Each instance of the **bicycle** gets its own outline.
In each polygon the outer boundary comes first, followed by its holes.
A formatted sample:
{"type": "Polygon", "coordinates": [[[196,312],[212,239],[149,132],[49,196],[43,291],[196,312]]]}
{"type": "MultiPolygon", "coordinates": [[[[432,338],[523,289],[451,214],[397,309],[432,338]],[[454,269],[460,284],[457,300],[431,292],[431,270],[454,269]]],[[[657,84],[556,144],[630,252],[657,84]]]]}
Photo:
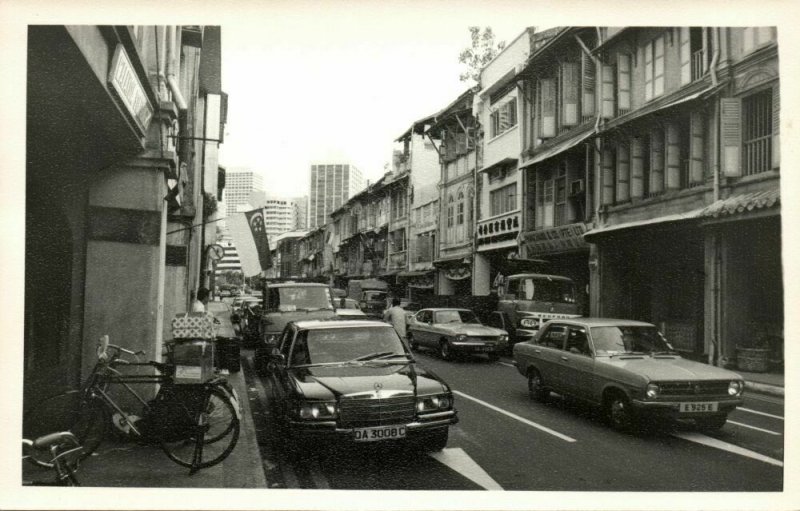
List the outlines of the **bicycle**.
{"type": "MultiPolygon", "coordinates": [[[[240,415],[238,395],[225,379],[217,375],[202,383],[182,384],[174,382],[175,364],[140,360],[141,352],[134,352],[108,342],[108,336],[103,336],[98,344],[96,365],[80,389],[67,392],[44,401],[26,416],[24,425],[46,424],[54,412],[59,412],[66,427],[83,445],[81,460],[97,450],[112,425],[119,435],[159,446],[171,460],[190,469],[190,473],[218,464],[232,452],[238,440],[240,429],[240,415]],[[141,405],[141,415],[126,412],[111,395],[111,388],[120,388],[141,405]],[[154,400],[146,401],[131,387],[136,384],[160,385],[154,400]],[[150,367],[156,369],[157,374],[125,374],[117,368],[150,367]],[[133,356],[135,361],[124,359],[122,355],[133,356]]],[[[52,461],[40,459],[36,461],[43,466],[52,466],[52,461]]]]}
{"type": "Polygon", "coordinates": [[[75,435],[69,432],[56,432],[32,440],[22,439],[23,451],[23,460],[36,466],[54,469],[55,479],[51,481],[37,480],[23,480],[23,486],[81,486],[75,474],[83,449],[75,435]],[[48,460],[46,463],[30,453],[35,453],[48,460]]]}

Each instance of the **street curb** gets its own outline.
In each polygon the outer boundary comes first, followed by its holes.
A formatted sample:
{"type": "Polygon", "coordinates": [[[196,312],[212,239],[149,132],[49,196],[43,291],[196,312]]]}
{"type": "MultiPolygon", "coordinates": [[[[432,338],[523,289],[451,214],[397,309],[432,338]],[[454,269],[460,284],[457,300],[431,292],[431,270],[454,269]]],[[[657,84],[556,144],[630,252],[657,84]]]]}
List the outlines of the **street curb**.
{"type": "Polygon", "coordinates": [[[784,387],[754,382],[745,381],[745,389],[755,392],[780,397],[785,397],[785,392],[784,387]]]}

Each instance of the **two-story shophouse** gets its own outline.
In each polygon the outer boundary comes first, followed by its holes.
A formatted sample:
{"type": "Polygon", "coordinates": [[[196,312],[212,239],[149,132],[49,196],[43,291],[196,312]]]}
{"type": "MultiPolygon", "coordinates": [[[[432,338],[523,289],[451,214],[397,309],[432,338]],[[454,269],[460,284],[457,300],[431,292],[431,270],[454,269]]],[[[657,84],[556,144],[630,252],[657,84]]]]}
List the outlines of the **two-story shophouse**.
{"type": "Polygon", "coordinates": [[[591,189],[594,182],[594,151],[592,139],[598,121],[599,109],[596,94],[596,59],[591,51],[597,44],[597,29],[593,27],[559,27],[535,35],[532,54],[517,79],[520,86],[522,155],[519,166],[523,173],[524,190],[523,197],[524,217],[520,248],[521,254],[526,259],[539,260],[542,272],[570,277],[574,280],[583,310],[588,314],[590,245],[582,238],[593,218],[591,189]]]}
{"type": "Polygon", "coordinates": [[[328,267],[326,264],[325,252],[326,224],[318,227],[308,232],[299,242],[299,249],[298,256],[300,261],[301,277],[308,279],[317,279],[322,282],[327,282],[329,276],[328,267]]]}
{"type": "Polygon", "coordinates": [[[585,234],[585,239],[597,246],[597,264],[589,267],[598,292],[592,294],[592,314],[640,319],[658,323],[676,348],[718,364],[733,364],[737,345],[760,340],[769,345],[778,364],[782,356],[783,302],[779,193],[779,80],[776,32],[770,27],[627,27],[601,30],[602,39],[592,53],[596,58],[601,119],[595,154],[597,226],[585,234]]]}
{"type": "Polygon", "coordinates": [[[403,295],[417,301],[434,292],[434,271],[433,262],[435,255],[436,232],[438,224],[438,209],[439,158],[436,144],[440,142],[427,131],[434,119],[433,115],[417,121],[395,141],[403,147],[395,152],[398,170],[409,173],[409,182],[407,195],[408,207],[408,227],[407,266],[397,274],[396,283],[405,288],[403,295]]]}
{"type": "Polygon", "coordinates": [[[469,89],[437,114],[434,122],[429,128],[428,133],[442,141],[439,147],[440,169],[440,183],[438,189],[438,210],[433,211],[438,217],[438,254],[434,262],[436,269],[436,295],[459,295],[464,296],[472,294],[472,280],[476,169],[480,167],[480,152],[481,146],[478,141],[477,119],[471,114],[475,90],[469,89]]]}
{"type": "Polygon", "coordinates": [[[27,45],[24,366],[24,401],[25,407],[48,395],[77,386],[96,361],[96,341],[103,334],[133,350],[144,350],[148,358],[158,359],[173,313],[187,310],[191,293],[199,285],[206,255],[205,245],[215,240],[199,227],[211,212],[203,206],[217,195],[218,165],[216,155],[224,121],[224,95],[221,90],[220,59],[220,27],[160,26],[32,25],[28,27],[27,45]]]}

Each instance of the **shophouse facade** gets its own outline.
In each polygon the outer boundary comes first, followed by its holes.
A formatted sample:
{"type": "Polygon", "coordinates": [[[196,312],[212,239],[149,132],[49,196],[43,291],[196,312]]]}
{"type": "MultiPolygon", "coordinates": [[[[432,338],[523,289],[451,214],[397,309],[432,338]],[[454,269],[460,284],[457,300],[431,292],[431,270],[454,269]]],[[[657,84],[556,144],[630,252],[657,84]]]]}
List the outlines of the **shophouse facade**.
{"type": "Polygon", "coordinates": [[[648,320],[659,325],[676,349],[720,365],[735,365],[736,346],[758,338],[767,340],[776,368],[782,363],[783,311],[780,220],[779,81],[776,31],[769,27],[627,27],[600,30],[601,40],[592,53],[596,57],[601,119],[594,151],[596,224],[583,238],[597,247],[597,265],[590,265],[592,285],[591,314],[648,320]]]}
{"type": "Polygon", "coordinates": [[[213,216],[219,168],[216,157],[225,115],[225,98],[220,85],[220,30],[217,26],[29,26],[28,35],[25,340],[24,404],[28,405],[65,388],[74,388],[94,365],[96,339],[108,333],[113,341],[157,360],[173,313],[187,309],[190,295],[209,272],[205,246],[216,238],[203,228],[187,228],[213,216]]]}

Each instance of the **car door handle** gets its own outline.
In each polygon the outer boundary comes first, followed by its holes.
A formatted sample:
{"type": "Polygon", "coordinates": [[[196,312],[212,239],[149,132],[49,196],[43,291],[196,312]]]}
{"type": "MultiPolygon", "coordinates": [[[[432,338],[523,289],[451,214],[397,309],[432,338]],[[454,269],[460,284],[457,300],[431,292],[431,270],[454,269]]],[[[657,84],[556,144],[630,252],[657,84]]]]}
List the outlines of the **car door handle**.
{"type": "Polygon", "coordinates": [[[569,359],[569,357],[565,356],[560,356],[561,360],[566,361],[570,360],[569,359]]]}

